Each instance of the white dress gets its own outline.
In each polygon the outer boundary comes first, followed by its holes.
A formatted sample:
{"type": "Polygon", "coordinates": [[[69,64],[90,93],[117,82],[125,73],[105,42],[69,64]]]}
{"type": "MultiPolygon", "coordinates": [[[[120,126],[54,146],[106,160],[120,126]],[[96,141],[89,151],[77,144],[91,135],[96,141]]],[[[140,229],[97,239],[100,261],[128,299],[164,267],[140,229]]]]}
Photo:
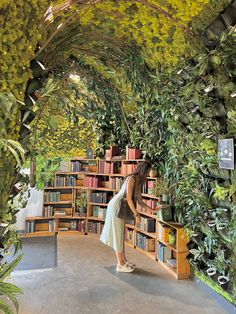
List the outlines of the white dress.
{"type": "Polygon", "coordinates": [[[117,209],[119,206],[121,200],[124,195],[129,178],[127,178],[122,186],[120,191],[112,198],[108,204],[106,217],[104,227],[100,237],[100,240],[105,244],[111,247],[117,252],[123,252],[124,230],[125,224],[125,220],[117,217],[116,214],[117,209]]]}

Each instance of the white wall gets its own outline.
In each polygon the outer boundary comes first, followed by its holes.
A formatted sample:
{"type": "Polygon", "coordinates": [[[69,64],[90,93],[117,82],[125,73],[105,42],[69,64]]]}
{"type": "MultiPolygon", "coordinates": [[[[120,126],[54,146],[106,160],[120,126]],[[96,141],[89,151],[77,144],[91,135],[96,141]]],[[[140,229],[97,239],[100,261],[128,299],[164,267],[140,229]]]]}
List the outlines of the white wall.
{"type": "Polygon", "coordinates": [[[25,218],[28,216],[42,216],[43,202],[43,191],[39,191],[34,188],[31,188],[30,191],[30,197],[28,201],[27,206],[19,211],[16,216],[17,217],[17,221],[14,227],[17,230],[24,230],[25,228],[25,218]]]}

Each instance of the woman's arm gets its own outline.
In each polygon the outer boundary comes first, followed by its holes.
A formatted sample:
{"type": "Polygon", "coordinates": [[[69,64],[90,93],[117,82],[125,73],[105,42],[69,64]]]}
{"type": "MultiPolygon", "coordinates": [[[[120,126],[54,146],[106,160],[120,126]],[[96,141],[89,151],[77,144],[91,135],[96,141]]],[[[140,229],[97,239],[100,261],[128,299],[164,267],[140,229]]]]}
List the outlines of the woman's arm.
{"type": "Polygon", "coordinates": [[[135,217],[139,215],[138,211],[136,209],[135,205],[133,201],[133,196],[135,185],[135,179],[134,177],[130,177],[128,180],[126,190],[126,196],[128,204],[133,213],[135,217]]]}
{"type": "Polygon", "coordinates": [[[162,208],[162,206],[161,205],[154,209],[150,207],[146,204],[143,201],[141,193],[141,189],[139,187],[136,193],[137,193],[137,198],[139,205],[143,208],[147,210],[151,210],[152,212],[156,212],[162,208]]]}

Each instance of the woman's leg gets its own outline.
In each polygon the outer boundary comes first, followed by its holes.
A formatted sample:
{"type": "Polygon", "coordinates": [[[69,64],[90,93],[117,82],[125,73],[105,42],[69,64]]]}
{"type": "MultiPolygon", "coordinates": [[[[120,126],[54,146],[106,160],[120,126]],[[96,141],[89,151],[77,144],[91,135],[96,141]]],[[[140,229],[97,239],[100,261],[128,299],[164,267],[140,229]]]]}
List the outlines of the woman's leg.
{"type": "Polygon", "coordinates": [[[118,265],[122,265],[122,267],[125,263],[123,260],[123,252],[116,252],[117,262],[118,265]]]}
{"type": "Polygon", "coordinates": [[[125,239],[123,242],[123,245],[122,258],[124,265],[127,261],[125,254],[125,239]]]}

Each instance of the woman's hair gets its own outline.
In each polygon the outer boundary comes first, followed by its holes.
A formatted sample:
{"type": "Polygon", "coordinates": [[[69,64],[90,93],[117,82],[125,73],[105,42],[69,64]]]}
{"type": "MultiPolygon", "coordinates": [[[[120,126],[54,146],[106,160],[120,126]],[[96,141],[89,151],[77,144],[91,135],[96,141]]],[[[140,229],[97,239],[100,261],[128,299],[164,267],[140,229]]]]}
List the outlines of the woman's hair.
{"type": "Polygon", "coordinates": [[[137,180],[135,180],[136,182],[136,188],[143,185],[146,179],[151,168],[151,162],[149,161],[144,161],[139,163],[136,170],[128,176],[134,175],[137,180]]]}

